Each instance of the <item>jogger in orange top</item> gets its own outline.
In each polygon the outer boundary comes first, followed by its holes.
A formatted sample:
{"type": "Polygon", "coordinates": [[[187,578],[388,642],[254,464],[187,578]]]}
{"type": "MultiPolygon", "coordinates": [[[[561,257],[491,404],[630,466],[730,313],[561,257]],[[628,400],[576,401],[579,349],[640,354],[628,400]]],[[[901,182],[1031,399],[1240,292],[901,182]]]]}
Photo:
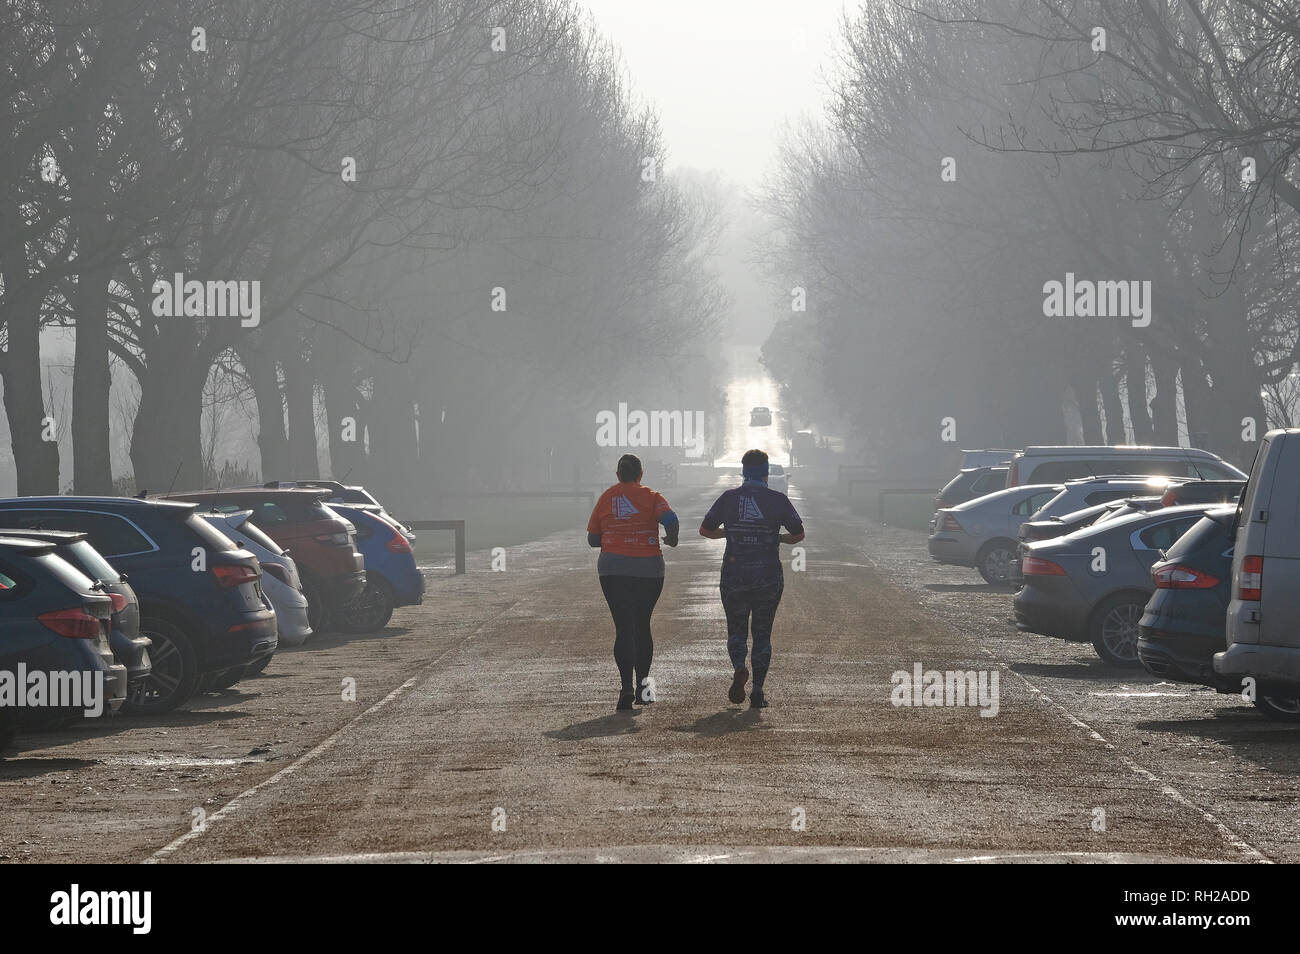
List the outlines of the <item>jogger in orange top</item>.
{"type": "Polygon", "coordinates": [[[630,710],[635,702],[654,703],[654,682],[649,676],[653,653],[650,619],[664,583],[665,567],[660,546],[659,527],[664,526],[664,542],[674,548],[678,542],[679,520],[662,495],[640,483],[643,468],[639,459],[631,454],[621,457],[616,468],[619,482],[606,490],[597,501],[587,527],[589,545],[602,549],[597,565],[602,589],[613,617],[616,633],[614,654],[622,685],[617,709],[630,710]]]}

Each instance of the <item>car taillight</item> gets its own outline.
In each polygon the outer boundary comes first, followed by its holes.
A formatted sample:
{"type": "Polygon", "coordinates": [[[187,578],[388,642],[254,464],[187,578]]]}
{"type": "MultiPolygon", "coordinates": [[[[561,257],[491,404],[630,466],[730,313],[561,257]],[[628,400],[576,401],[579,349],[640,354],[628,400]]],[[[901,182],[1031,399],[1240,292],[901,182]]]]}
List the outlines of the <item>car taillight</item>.
{"type": "Polygon", "coordinates": [[[963,528],[955,517],[950,513],[943,513],[939,522],[938,530],[944,531],[963,532],[963,528]]]}
{"type": "Polygon", "coordinates": [[[1166,507],[1173,506],[1177,501],[1177,493],[1175,488],[1170,488],[1164,492],[1161,498],[1161,506],[1166,507]]]}
{"type": "Polygon", "coordinates": [[[1007,487],[1019,486],[1018,469],[1018,462],[1013,460],[1009,468],[1006,483],[1007,487]]]}
{"type": "Polygon", "coordinates": [[[1176,564],[1170,564],[1158,568],[1152,572],[1156,588],[1182,589],[1209,589],[1221,583],[1218,577],[1193,568],[1176,564]]]}
{"type": "Polygon", "coordinates": [[[397,532],[386,544],[386,548],[391,552],[397,554],[408,554],[412,553],[412,549],[407,539],[401,534],[397,532]]]}
{"type": "Polygon", "coordinates": [[[1261,597],[1263,556],[1247,556],[1243,559],[1239,582],[1238,599],[1248,601],[1259,601],[1261,597]]]}
{"type": "Polygon", "coordinates": [[[124,595],[113,593],[108,594],[112,604],[112,611],[115,613],[121,612],[126,609],[128,602],[124,595]]]}
{"type": "Polygon", "coordinates": [[[271,575],[286,585],[290,585],[289,575],[285,566],[277,563],[263,561],[261,564],[263,570],[271,575]]]}
{"type": "Polygon", "coordinates": [[[233,588],[242,584],[256,581],[261,574],[254,568],[246,565],[217,565],[212,567],[212,572],[218,583],[224,588],[233,588]]]}
{"type": "Polygon", "coordinates": [[[46,612],[37,616],[38,621],[46,627],[62,637],[82,639],[97,639],[103,634],[103,621],[91,615],[82,608],[46,612]]]}
{"type": "Polygon", "coordinates": [[[319,542],[330,545],[345,546],[349,544],[351,535],[346,532],[337,532],[335,533],[315,535],[314,539],[319,542]]]}
{"type": "Polygon", "coordinates": [[[1066,571],[1057,563],[1039,557],[1025,557],[1022,561],[1022,575],[1066,575],[1066,571]]]}

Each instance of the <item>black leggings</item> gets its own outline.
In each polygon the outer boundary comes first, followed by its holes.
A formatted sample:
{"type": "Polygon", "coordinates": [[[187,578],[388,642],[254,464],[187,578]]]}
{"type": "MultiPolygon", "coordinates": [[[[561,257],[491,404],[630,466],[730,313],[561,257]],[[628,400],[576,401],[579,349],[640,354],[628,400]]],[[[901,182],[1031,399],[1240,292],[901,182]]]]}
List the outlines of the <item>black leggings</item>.
{"type": "Polygon", "coordinates": [[[648,676],[653,657],[653,644],[650,626],[651,616],[664,584],[664,577],[642,577],[601,575],[600,579],[602,590],[609,606],[616,630],[614,654],[624,692],[631,692],[648,676]]]}

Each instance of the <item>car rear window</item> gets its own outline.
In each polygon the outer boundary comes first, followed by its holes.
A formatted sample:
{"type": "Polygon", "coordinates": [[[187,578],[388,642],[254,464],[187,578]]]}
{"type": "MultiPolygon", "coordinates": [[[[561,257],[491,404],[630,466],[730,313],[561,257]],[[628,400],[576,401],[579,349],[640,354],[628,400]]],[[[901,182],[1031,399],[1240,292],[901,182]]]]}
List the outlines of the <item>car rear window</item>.
{"type": "Polygon", "coordinates": [[[120,573],[86,540],[75,542],[67,547],[69,562],[91,579],[109,583],[121,582],[120,573]]]}
{"type": "Polygon", "coordinates": [[[33,587],[33,582],[30,576],[22,572],[8,562],[0,562],[0,602],[14,602],[25,596],[33,587]]]}
{"type": "Polygon", "coordinates": [[[93,548],[106,556],[132,554],[154,550],[154,544],[126,519],[113,514],[66,509],[7,511],[0,514],[0,519],[9,525],[33,529],[82,531],[86,533],[93,548]]]}
{"type": "Polygon", "coordinates": [[[1205,516],[1198,521],[1172,544],[1166,551],[1166,560],[1176,560],[1204,547],[1212,547],[1218,552],[1232,545],[1233,527],[1205,516]]]}
{"type": "Polygon", "coordinates": [[[218,530],[196,513],[191,513],[184,521],[186,526],[197,535],[205,548],[214,551],[228,551],[238,549],[235,545],[225,534],[218,530]]]}
{"type": "Polygon", "coordinates": [[[1056,490],[1047,490],[1036,493],[1022,501],[1013,508],[1012,512],[1017,515],[1027,516],[1042,508],[1046,503],[1056,497],[1061,492],[1056,490]]]}
{"type": "Polygon", "coordinates": [[[1133,495],[1133,491],[1129,489],[1122,490],[1108,490],[1098,491],[1091,493],[1085,497],[1085,502],[1090,505],[1094,505],[1107,502],[1112,500],[1121,499],[1133,495]]]}
{"type": "Polygon", "coordinates": [[[1036,467],[1023,483],[1040,483],[1055,482],[1083,477],[1128,474],[1158,476],[1197,476],[1194,468],[1185,460],[1142,456],[1144,457],[1110,457],[1098,459],[1071,459],[1045,462],[1036,467]]]}
{"type": "Polygon", "coordinates": [[[78,593],[86,593],[91,592],[95,583],[70,563],[52,552],[32,557],[33,562],[41,567],[60,583],[78,593]]]}
{"type": "Polygon", "coordinates": [[[1196,476],[1208,480],[1240,480],[1240,475],[1220,464],[1204,461],[1194,461],[1190,465],[1196,476]]]}
{"type": "Polygon", "coordinates": [[[1142,531],[1139,536],[1143,543],[1152,549],[1167,550],[1195,523],[1201,518],[1196,516],[1157,524],[1142,531]]]}
{"type": "Polygon", "coordinates": [[[282,555],[283,552],[277,543],[260,529],[249,519],[242,524],[235,533],[241,534],[253,543],[277,555],[282,555]]]}

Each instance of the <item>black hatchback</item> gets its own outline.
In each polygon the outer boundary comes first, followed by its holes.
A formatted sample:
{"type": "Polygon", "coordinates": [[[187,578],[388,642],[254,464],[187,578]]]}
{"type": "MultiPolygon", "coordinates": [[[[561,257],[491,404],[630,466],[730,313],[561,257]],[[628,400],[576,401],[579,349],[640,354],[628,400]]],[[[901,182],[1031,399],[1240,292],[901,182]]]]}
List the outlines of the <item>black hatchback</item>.
{"type": "Polygon", "coordinates": [[[1224,649],[1227,606],[1231,599],[1231,573],[1236,515],[1236,506],[1223,506],[1207,511],[1204,517],[1181,536],[1152,567],[1152,576],[1156,587],[1139,622],[1137,654],[1144,668],[1151,674],[1169,680],[1209,686],[1222,692],[1235,693],[1241,690],[1240,680],[1233,681],[1214,672],[1213,655],[1224,649]]]}

